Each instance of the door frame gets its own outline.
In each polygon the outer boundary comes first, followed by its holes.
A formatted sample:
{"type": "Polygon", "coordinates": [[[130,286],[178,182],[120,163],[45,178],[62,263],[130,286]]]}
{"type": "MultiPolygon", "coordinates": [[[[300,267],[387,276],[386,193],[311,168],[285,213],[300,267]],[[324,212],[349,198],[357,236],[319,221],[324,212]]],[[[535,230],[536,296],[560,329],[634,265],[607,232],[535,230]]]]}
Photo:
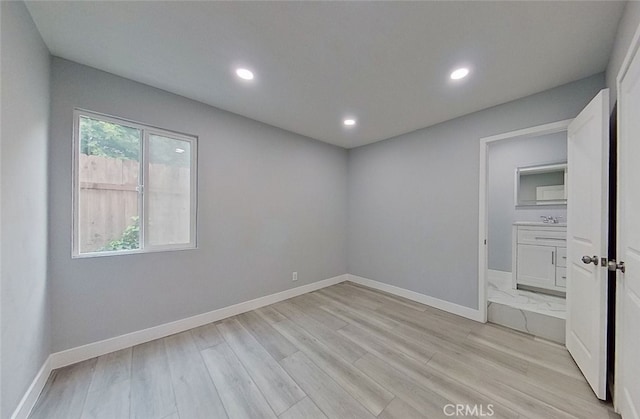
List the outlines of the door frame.
{"type": "MultiPolygon", "coordinates": [[[[640,25],[638,25],[616,78],[616,102],[618,101],[621,90],[621,82],[629,69],[635,55],[640,54],[640,25]]],[[[621,293],[623,287],[620,287],[621,275],[616,271],[615,323],[615,340],[614,344],[617,352],[621,347],[622,317],[622,306],[621,302],[623,297],[621,293]]],[[[616,352],[614,364],[614,376],[613,403],[615,411],[619,412],[618,406],[620,398],[620,387],[617,383],[622,376],[621,371],[622,367],[616,352]]],[[[617,223],[621,222],[619,216],[620,207],[617,201],[617,223]]],[[[617,126],[620,127],[620,119],[621,113],[618,109],[617,118],[617,126]]],[[[620,166],[618,163],[617,167],[618,175],[618,180],[620,175],[620,166]]],[[[616,256],[621,257],[617,253],[617,241],[616,244],[616,256]]],[[[618,200],[619,194],[616,190],[618,200]]]]}
{"type": "Polygon", "coordinates": [[[487,186],[488,167],[487,163],[488,153],[488,147],[490,143],[518,138],[532,138],[544,135],[566,131],[573,118],[517,130],[482,138],[480,139],[479,162],[479,224],[478,247],[478,309],[481,321],[486,323],[488,315],[487,310],[488,299],[487,295],[488,279],[488,247],[487,243],[488,235],[488,190],[487,186]]]}

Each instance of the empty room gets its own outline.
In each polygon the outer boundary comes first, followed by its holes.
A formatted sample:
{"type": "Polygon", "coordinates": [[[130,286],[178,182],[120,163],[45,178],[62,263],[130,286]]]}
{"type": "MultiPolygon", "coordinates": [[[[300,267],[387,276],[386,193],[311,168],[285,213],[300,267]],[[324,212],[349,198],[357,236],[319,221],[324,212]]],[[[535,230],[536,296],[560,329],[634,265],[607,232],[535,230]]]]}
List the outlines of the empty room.
{"type": "Polygon", "coordinates": [[[630,161],[640,156],[640,1],[23,1],[0,1],[0,419],[296,419],[531,418],[640,419],[640,221],[640,164],[630,161]]]}

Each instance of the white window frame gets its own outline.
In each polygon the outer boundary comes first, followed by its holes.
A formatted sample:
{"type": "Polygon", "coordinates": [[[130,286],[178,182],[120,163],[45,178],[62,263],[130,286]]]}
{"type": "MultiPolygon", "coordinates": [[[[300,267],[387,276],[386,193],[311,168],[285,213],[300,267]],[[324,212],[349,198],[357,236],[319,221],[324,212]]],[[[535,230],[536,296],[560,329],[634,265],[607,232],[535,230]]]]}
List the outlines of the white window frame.
{"type": "Polygon", "coordinates": [[[81,109],[74,109],[73,120],[73,157],[72,180],[73,184],[72,203],[72,258],[84,258],[146,253],[197,249],[197,147],[198,137],[151,126],[121,118],[81,109]],[[80,117],[95,119],[141,130],[140,173],[138,177],[138,191],[140,226],[140,248],[133,250],[123,250],[80,253],[80,227],[79,223],[80,183],[79,176],[80,142],[80,117]],[[146,234],[149,224],[147,213],[149,197],[145,190],[145,184],[149,178],[149,135],[158,135],[190,143],[190,205],[190,242],[181,244],[151,245],[146,234]]]}

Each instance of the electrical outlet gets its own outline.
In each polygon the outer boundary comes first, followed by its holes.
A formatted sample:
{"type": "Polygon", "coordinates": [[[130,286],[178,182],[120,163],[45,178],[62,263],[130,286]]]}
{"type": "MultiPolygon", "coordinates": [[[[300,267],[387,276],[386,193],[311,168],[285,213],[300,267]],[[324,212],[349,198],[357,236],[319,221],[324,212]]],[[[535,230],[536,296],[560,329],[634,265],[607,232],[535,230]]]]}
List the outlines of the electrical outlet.
{"type": "Polygon", "coordinates": [[[297,272],[293,272],[292,277],[292,281],[297,281],[298,279],[298,274],[297,272]]]}

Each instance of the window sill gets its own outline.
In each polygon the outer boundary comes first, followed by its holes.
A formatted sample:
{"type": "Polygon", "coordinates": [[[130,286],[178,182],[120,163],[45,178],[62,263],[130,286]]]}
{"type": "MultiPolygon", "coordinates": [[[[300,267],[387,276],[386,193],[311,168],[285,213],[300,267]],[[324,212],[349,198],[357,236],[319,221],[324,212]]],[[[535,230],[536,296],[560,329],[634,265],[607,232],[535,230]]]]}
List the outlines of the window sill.
{"type": "Polygon", "coordinates": [[[133,250],[111,251],[88,253],[72,254],[72,259],[81,259],[96,258],[131,255],[150,254],[155,253],[180,251],[197,250],[199,247],[190,245],[183,247],[166,247],[150,249],[133,250]]]}

